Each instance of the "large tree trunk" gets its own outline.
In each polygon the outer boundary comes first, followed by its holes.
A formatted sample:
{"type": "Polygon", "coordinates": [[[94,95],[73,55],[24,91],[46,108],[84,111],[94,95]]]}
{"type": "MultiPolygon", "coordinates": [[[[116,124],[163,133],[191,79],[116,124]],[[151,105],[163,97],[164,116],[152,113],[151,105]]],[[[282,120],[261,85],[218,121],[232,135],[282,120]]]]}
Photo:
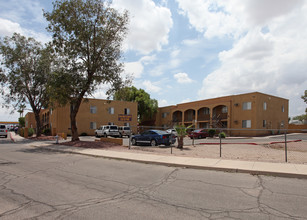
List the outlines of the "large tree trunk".
{"type": "Polygon", "coordinates": [[[72,111],[70,115],[71,123],[72,140],[73,141],[77,141],[81,140],[79,138],[78,131],[76,123],[76,116],[77,114],[72,111]]]}
{"type": "Polygon", "coordinates": [[[42,132],[42,127],[40,117],[40,111],[38,112],[34,112],[36,123],[36,137],[40,137],[42,132]]]}
{"type": "Polygon", "coordinates": [[[82,100],[83,99],[79,97],[77,101],[77,103],[73,104],[71,104],[70,109],[70,113],[71,127],[72,137],[72,141],[77,141],[81,140],[79,138],[77,126],[76,121],[77,114],[82,100]]]}

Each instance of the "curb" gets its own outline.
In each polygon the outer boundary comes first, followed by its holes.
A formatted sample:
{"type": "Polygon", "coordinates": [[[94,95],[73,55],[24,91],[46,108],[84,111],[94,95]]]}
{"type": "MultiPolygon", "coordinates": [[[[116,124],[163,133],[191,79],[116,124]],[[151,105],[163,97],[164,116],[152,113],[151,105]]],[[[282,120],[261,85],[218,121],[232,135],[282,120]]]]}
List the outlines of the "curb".
{"type": "MultiPolygon", "coordinates": [[[[84,155],[94,157],[98,157],[107,159],[111,159],[127,161],[148,164],[152,164],[165,166],[178,167],[195,169],[204,170],[219,171],[235,173],[245,173],[253,175],[262,175],[280,177],[294,178],[303,179],[307,179],[307,174],[292,173],[286,172],[267,171],[263,170],[258,170],[242,169],[238,168],[222,167],[218,167],[202,165],[183,164],[167,162],[152,161],[148,160],[134,159],[126,157],[120,157],[103,155],[99,155],[87,153],[78,152],[70,150],[55,149],[55,148],[48,146],[44,145],[45,148],[49,150],[57,152],[61,152],[73,154],[84,155]]],[[[32,147],[42,147],[40,146],[36,146],[32,145],[32,147]]]]}

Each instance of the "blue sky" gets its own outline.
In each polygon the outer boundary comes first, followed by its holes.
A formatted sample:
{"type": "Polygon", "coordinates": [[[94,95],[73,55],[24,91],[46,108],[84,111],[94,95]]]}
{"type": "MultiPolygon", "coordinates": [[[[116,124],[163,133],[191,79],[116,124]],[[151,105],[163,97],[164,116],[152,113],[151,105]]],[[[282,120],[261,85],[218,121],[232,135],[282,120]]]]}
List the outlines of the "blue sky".
{"type": "MultiPolygon", "coordinates": [[[[299,0],[218,0],[113,0],[113,5],[117,10],[127,9],[130,14],[129,32],[123,45],[124,53],[125,73],[133,76],[133,85],[146,90],[152,97],[158,100],[159,106],[163,106],[216,97],[257,91],[289,99],[289,105],[290,117],[304,113],[306,105],[300,97],[307,88],[307,1],[299,0]]],[[[4,37],[15,32],[34,37],[41,42],[48,42],[51,38],[44,28],[48,25],[42,14],[42,9],[52,11],[52,1],[24,0],[0,0],[0,36],[4,37]]],[[[10,110],[0,108],[0,120],[17,120],[18,114],[9,114],[10,110]]],[[[106,86],[101,86],[95,94],[95,98],[106,98],[105,91],[106,86]]]]}

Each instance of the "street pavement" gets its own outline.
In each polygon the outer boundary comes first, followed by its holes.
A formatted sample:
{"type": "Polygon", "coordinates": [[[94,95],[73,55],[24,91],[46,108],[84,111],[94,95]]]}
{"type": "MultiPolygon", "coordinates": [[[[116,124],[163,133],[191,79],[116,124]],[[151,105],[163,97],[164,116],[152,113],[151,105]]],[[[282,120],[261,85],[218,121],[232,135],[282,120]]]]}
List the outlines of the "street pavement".
{"type": "MultiPolygon", "coordinates": [[[[168,166],[185,167],[197,169],[212,170],[232,172],[248,173],[256,175],[267,175],[283,177],[303,178],[307,180],[307,165],[303,164],[277,163],[261,162],[245,161],[204,158],[197,158],[183,157],[168,155],[160,155],[136,153],[114,151],[99,149],[88,149],[64,146],[55,144],[55,141],[35,141],[28,144],[29,147],[43,147],[51,150],[69,153],[80,154],[97,157],[109,158],[144,163],[156,164],[168,166]]],[[[11,132],[10,135],[13,142],[24,141],[22,137],[11,132]]]]}

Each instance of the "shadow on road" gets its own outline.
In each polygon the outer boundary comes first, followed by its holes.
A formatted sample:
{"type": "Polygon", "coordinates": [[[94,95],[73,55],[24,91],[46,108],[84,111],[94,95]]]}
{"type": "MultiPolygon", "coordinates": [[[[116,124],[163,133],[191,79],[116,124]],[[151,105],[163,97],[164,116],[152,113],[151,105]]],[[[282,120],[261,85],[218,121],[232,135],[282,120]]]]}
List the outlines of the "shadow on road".
{"type": "Polygon", "coordinates": [[[34,148],[26,148],[18,150],[16,151],[18,152],[31,153],[46,154],[65,154],[65,152],[61,152],[56,150],[49,149],[44,147],[36,147],[34,148]]]}

